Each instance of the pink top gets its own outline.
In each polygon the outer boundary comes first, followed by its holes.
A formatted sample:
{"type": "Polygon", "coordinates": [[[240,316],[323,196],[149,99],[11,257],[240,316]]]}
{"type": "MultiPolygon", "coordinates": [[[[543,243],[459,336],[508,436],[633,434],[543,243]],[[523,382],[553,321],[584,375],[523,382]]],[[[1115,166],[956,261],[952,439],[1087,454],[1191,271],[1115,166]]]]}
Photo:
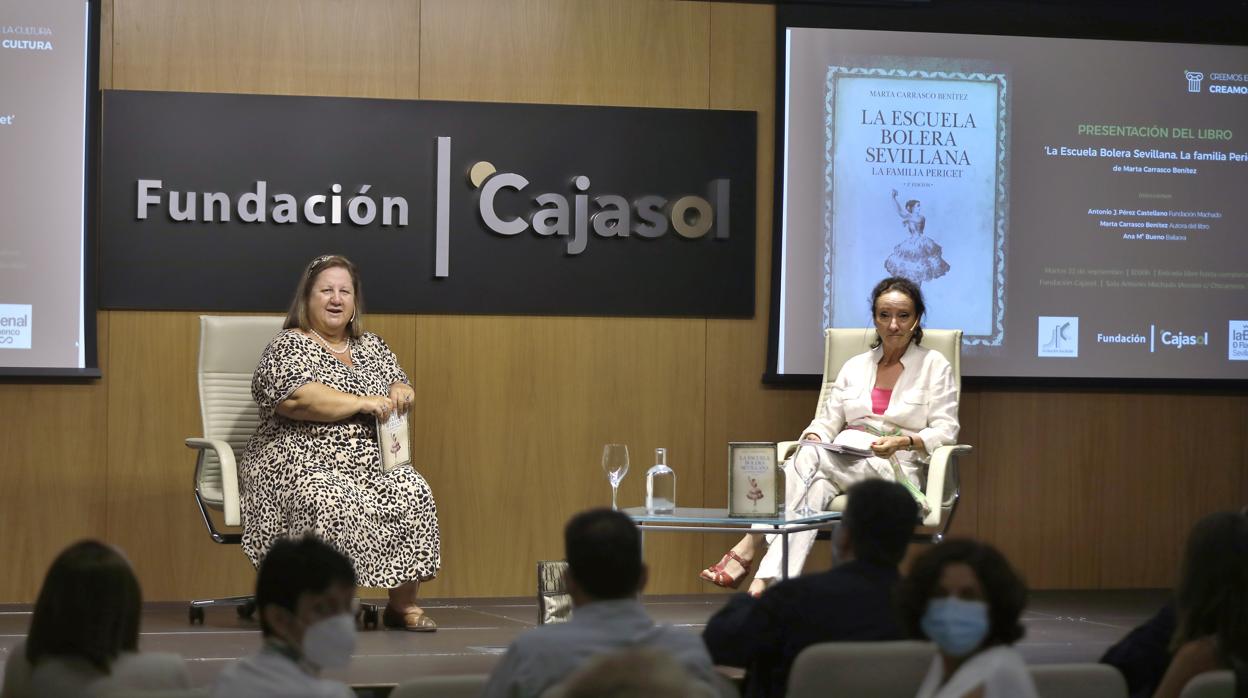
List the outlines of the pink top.
{"type": "Polygon", "coordinates": [[[885,389],[873,388],[871,392],[872,406],[872,412],[875,414],[883,414],[886,410],[889,404],[892,392],[892,389],[885,389]]]}

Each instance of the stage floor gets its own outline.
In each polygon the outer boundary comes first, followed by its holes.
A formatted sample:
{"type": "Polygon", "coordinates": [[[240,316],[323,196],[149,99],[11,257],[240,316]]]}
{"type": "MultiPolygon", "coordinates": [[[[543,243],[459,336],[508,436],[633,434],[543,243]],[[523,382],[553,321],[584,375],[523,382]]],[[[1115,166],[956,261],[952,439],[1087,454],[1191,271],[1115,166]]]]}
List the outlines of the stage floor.
{"type": "MultiPolygon", "coordinates": [[[[360,632],[354,660],[348,670],[329,674],[354,685],[388,686],[421,675],[488,673],[514,636],[536,624],[536,600],[524,598],[504,599],[426,599],[423,603],[440,628],[436,633],[424,634],[382,630],[360,632]]],[[[1027,632],[1019,647],[1029,663],[1093,662],[1114,642],[1152,615],[1166,601],[1167,591],[1128,590],[1124,591],[1034,591],[1024,621],[1027,632]]],[[[177,652],[186,658],[195,684],[207,685],[228,662],[256,651],[261,641],[256,623],[239,619],[232,608],[207,609],[204,626],[188,626],[186,605],[163,603],[144,606],[140,647],[145,650],[177,652]]],[[[725,595],[689,595],[681,596],[646,596],[644,601],[652,617],[699,634],[706,621],[725,601],[725,595]]],[[[0,606],[0,661],[24,636],[30,620],[30,606],[0,606]]]]}

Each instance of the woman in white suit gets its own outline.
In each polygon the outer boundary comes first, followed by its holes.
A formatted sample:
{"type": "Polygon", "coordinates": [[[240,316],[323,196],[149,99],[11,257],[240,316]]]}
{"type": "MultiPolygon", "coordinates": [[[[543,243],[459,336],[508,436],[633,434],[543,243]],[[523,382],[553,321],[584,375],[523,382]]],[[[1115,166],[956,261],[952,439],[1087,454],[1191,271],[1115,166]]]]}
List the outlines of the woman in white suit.
{"type": "MultiPolygon", "coordinates": [[[[921,347],[924,301],[918,285],[903,277],[888,277],[877,284],[870,297],[877,338],[871,349],[848,360],[802,436],[802,441],[834,442],[871,451],[871,457],[859,457],[834,453],[818,447],[803,447],[784,464],[786,480],[786,510],[790,518],[802,506],[824,511],[833,499],[858,481],[877,477],[899,482],[910,489],[924,512],[929,509],[920,489],[919,474],[936,447],[955,443],[959,428],[957,413],[957,388],[951,365],[939,352],[921,347]],[[802,481],[814,473],[809,488],[802,481]]],[[[703,579],[720,586],[736,588],[747,575],[764,536],[749,533],[716,563],[699,573],[703,579]]],[[[772,580],[781,577],[781,550],[771,545],[761,561],[749,592],[757,596],[772,580]]],[[[799,575],[815,536],[814,530],[789,536],[789,576],[799,575]]]]}

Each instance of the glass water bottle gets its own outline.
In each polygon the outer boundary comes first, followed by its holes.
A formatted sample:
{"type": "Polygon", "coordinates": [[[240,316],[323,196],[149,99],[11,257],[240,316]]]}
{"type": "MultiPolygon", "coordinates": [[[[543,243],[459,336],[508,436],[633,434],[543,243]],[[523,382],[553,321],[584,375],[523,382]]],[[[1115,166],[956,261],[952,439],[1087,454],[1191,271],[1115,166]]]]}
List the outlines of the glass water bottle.
{"type": "Polygon", "coordinates": [[[676,477],[672,469],[666,465],[666,448],[656,448],[656,464],[648,470],[646,478],[646,506],[648,514],[673,514],[675,507],[676,477]]]}

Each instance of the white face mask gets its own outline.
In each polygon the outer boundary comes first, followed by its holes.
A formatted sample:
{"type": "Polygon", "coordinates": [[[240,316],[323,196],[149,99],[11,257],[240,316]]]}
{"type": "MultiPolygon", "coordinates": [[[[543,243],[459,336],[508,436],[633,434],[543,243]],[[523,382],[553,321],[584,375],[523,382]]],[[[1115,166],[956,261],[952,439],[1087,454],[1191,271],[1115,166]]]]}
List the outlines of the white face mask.
{"type": "Polygon", "coordinates": [[[339,668],[348,665],[355,647],[355,619],[351,613],[343,613],[319,620],[307,628],[302,639],[302,653],[307,660],[320,668],[339,668]]]}

